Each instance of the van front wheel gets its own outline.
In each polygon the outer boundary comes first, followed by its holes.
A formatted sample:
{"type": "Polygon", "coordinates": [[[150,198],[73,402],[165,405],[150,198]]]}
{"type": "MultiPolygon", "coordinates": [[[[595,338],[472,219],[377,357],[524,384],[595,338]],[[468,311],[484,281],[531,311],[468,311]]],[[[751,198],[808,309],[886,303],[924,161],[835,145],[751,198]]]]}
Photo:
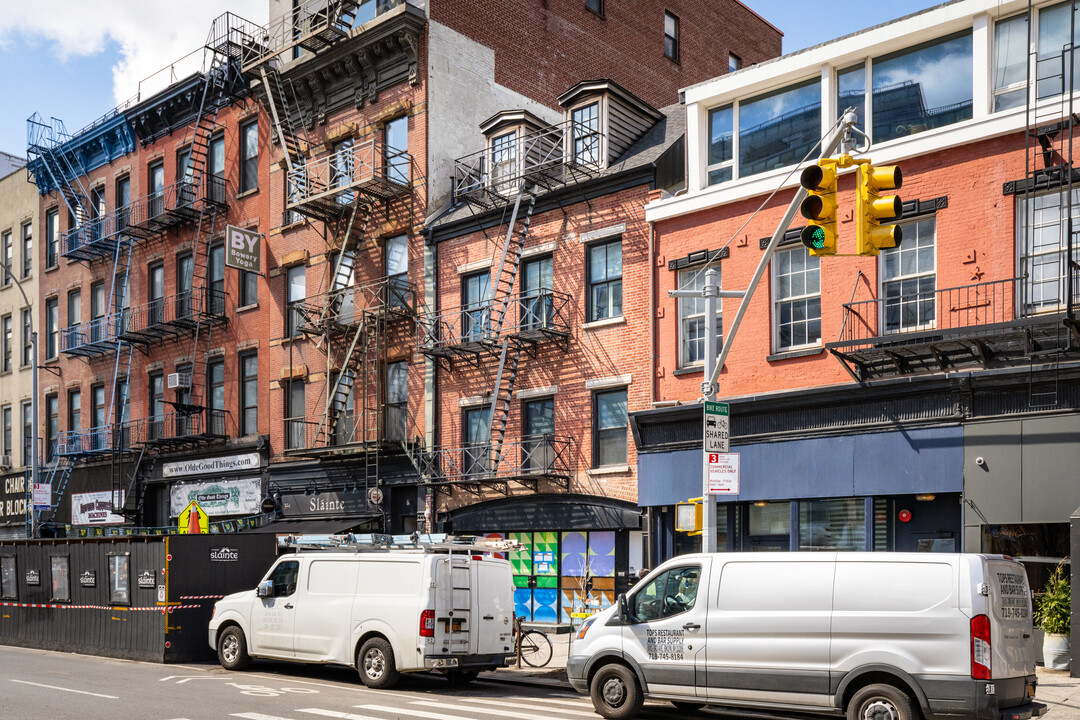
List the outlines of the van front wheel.
{"type": "Polygon", "coordinates": [[[903,692],[892,685],[884,684],[872,684],[857,691],[851,699],[847,708],[847,720],[913,720],[913,712],[910,698],[903,692]]]}
{"type": "Polygon", "coordinates": [[[374,637],[364,643],[357,655],[357,669],[364,685],[371,688],[380,689],[387,689],[397,685],[400,675],[396,668],[394,655],[391,645],[386,639],[379,637],[374,637]]]}
{"type": "Polygon", "coordinates": [[[613,663],[604,666],[597,671],[591,683],[590,692],[595,711],[609,720],[627,720],[639,712],[643,704],[643,693],[635,675],[630,669],[622,665],[613,663]]]}
{"type": "Polygon", "coordinates": [[[246,669],[250,664],[250,657],[247,652],[245,635],[239,627],[234,625],[229,627],[220,634],[217,648],[220,665],[227,670],[237,671],[246,669]]]}

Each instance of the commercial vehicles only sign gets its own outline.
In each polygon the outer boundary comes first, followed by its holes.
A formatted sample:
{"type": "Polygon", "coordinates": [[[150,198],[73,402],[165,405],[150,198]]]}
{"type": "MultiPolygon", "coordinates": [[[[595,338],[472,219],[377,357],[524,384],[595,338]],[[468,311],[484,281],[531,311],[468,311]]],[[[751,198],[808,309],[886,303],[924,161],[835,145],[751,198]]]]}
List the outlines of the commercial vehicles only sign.
{"type": "Polygon", "coordinates": [[[704,404],[704,452],[709,453],[727,453],[729,449],[730,415],[730,409],[727,403],[707,401],[704,404]]]}
{"type": "Polygon", "coordinates": [[[708,470],[706,484],[704,492],[709,495],[739,495],[740,453],[706,453],[704,458],[707,464],[708,470]]]}

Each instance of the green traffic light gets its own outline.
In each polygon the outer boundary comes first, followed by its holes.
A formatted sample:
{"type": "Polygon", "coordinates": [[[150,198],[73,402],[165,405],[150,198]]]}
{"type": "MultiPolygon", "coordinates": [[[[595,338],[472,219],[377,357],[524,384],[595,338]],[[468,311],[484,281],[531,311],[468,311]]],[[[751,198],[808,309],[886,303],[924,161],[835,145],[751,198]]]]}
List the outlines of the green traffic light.
{"type": "Polygon", "coordinates": [[[825,232],[823,228],[819,227],[814,227],[810,234],[810,243],[813,249],[822,249],[825,245],[825,232]]]}

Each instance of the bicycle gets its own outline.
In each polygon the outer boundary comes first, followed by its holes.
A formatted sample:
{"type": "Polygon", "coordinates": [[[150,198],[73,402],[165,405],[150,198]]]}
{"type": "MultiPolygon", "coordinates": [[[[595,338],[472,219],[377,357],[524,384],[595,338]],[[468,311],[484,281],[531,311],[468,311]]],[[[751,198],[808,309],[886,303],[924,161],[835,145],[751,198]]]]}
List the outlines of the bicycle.
{"type": "Polygon", "coordinates": [[[553,653],[552,644],[545,633],[536,629],[531,629],[524,632],[521,628],[521,622],[518,618],[517,623],[518,627],[516,653],[518,660],[518,668],[522,660],[531,667],[545,667],[550,661],[553,653]]]}

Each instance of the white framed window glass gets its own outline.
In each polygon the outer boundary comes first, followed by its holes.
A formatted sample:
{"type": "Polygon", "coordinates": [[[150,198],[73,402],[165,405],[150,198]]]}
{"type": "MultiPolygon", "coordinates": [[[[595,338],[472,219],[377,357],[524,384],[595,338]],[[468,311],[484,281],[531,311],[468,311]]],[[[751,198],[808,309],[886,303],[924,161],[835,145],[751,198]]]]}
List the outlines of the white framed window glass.
{"type": "Polygon", "coordinates": [[[708,175],[708,184],[712,185],[731,180],[734,167],[733,124],[734,120],[734,110],[732,105],[716,108],[709,111],[709,139],[707,171],[708,175]]]}
{"type": "MultiPolygon", "coordinates": [[[[679,319],[679,368],[702,366],[705,359],[705,310],[706,302],[704,297],[677,298],[679,319]]],[[[705,268],[694,268],[680,271],[678,277],[679,289],[701,291],[705,283],[705,268]]],[[[723,346],[722,304],[718,297],[716,305],[716,351],[718,355],[723,346]]],[[[719,266],[717,269],[719,282],[719,266]]]]}
{"type": "Polygon", "coordinates": [[[821,78],[816,78],[740,102],[738,113],[739,155],[739,176],[744,177],[800,162],[819,141],[821,136],[821,78]]]}
{"type": "Polygon", "coordinates": [[[508,195],[513,189],[513,179],[519,175],[518,160],[518,133],[516,129],[492,138],[490,145],[491,161],[491,183],[497,192],[508,195]]]}
{"type": "Polygon", "coordinates": [[[819,345],[821,337],[820,266],[820,258],[812,255],[801,245],[796,248],[777,252],[772,261],[774,288],[774,318],[775,330],[774,347],[779,351],[819,345]]]}
{"type": "Polygon", "coordinates": [[[837,103],[836,110],[839,117],[848,107],[854,107],[857,114],[856,128],[865,131],[866,125],[866,66],[864,62],[860,64],[837,72],[837,103]]]}
{"type": "MultiPolygon", "coordinates": [[[[1066,293],[1066,257],[1067,245],[1064,229],[1068,218],[1063,206],[1065,202],[1064,192],[1052,192],[1027,199],[1018,195],[1016,214],[1019,275],[1024,279],[1020,294],[1020,312],[1025,315],[1057,311],[1065,305],[1066,293]]],[[[1080,217],[1080,188],[1073,191],[1071,213],[1075,223],[1080,217]]]]}
{"type": "Polygon", "coordinates": [[[1073,78],[1080,63],[1080,57],[1072,49],[1072,37],[1075,31],[1069,17],[1074,14],[1071,0],[1038,9],[1037,61],[1035,70],[1037,81],[1036,98],[1041,99],[1061,95],[1066,87],[1076,87],[1073,78]],[[1073,57],[1072,68],[1066,67],[1069,55],[1073,57]]]}
{"type": "Polygon", "coordinates": [[[599,168],[601,164],[601,142],[600,133],[599,102],[594,102],[571,110],[571,158],[572,162],[594,168],[599,168]]]}
{"type": "Polygon", "coordinates": [[[1030,47],[1028,16],[1025,14],[998,21],[994,24],[993,48],[993,98],[992,111],[996,112],[1016,107],[1025,104],[1026,97],[1029,45],[1030,47]]]}
{"type": "Polygon", "coordinates": [[[126,554],[108,554],[109,603],[119,605],[130,605],[130,555],[126,554]]]}
{"type": "Polygon", "coordinates": [[[933,328],[936,321],[936,287],[935,252],[936,218],[930,217],[903,226],[903,241],[900,247],[884,249],[880,254],[882,285],[880,296],[883,300],[882,311],[882,327],[885,334],[908,332],[933,328]]]}

